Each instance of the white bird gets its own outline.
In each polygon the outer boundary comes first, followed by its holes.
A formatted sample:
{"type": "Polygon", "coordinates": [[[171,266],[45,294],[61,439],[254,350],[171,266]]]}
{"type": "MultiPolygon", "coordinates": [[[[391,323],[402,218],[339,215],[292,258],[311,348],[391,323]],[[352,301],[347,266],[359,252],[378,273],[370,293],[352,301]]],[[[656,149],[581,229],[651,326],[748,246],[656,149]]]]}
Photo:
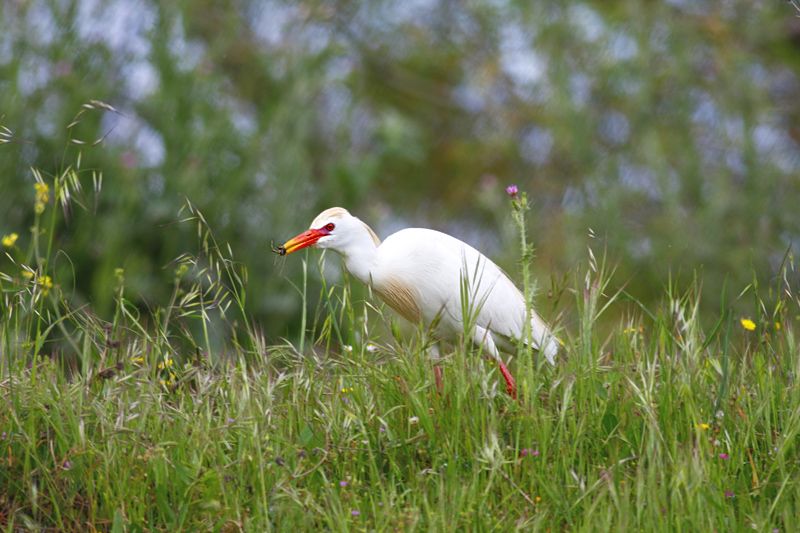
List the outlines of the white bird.
{"type": "MultiPolygon", "coordinates": [[[[527,309],[523,294],[497,265],[471,246],[451,236],[431,229],[411,228],[400,230],[381,241],[370,227],[343,208],[333,207],[321,212],[311,224],[310,229],[289,240],[276,251],[283,256],[306,247],[328,248],[342,255],[347,270],[360,281],[370,286],[384,302],[410,322],[429,326],[435,322],[439,336],[451,337],[463,332],[465,310],[469,324],[473,324],[472,341],[481,346],[497,360],[506,383],[508,393],[516,398],[516,388],[513,378],[500,357],[499,350],[514,351],[515,343],[523,336],[526,317],[530,320],[528,341],[552,363],[558,351],[558,341],[548,326],[533,309],[527,309]]],[[[441,384],[440,369],[436,367],[437,386],[441,384]]]]}

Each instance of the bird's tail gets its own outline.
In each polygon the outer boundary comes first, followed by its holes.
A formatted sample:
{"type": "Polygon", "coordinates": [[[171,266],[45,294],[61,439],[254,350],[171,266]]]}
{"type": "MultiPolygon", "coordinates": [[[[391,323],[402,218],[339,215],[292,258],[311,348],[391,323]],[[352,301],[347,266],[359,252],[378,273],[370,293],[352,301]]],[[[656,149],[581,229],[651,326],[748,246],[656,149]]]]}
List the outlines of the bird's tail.
{"type": "Polygon", "coordinates": [[[559,347],[559,341],[545,322],[535,311],[531,310],[531,337],[535,348],[539,350],[546,358],[550,364],[554,364],[559,347]]]}

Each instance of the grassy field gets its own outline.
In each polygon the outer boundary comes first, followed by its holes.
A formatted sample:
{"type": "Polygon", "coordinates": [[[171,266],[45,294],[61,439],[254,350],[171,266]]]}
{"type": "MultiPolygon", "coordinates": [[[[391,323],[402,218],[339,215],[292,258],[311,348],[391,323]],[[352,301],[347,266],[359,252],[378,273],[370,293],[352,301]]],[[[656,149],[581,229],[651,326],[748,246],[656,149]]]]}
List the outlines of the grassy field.
{"type": "Polygon", "coordinates": [[[183,219],[198,226],[199,252],[176,259],[173,300],[146,312],[130,303],[125,292],[125,272],[117,272],[115,315],[104,319],[70,300],[67,281],[49,278],[57,214],[48,197],[61,198],[70,185],[68,171],[49,186],[38,185],[33,243],[4,241],[0,337],[0,526],[4,530],[218,531],[319,530],[583,530],[790,531],[797,527],[800,504],[800,398],[797,329],[798,299],[789,282],[791,261],[770,287],[748,286],[738,301],[753,301],[749,316],[734,315],[726,306],[710,324],[700,324],[697,288],[667,289],[659,309],[646,309],[612,283],[612,277],[593,255],[557,297],[564,349],[554,367],[523,351],[510,364],[521,390],[518,402],[506,396],[499,370],[470,346],[457,343],[444,353],[444,391],[437,393],[423,332],[399,334],[390,315],[354,296],[349,284],[323,288],[316,311],[301,318],[309,333],[293,344],[264,338],[245,314],[247,272],[226,246],[216,244],[198,212],[188,205],[183,219]]]}

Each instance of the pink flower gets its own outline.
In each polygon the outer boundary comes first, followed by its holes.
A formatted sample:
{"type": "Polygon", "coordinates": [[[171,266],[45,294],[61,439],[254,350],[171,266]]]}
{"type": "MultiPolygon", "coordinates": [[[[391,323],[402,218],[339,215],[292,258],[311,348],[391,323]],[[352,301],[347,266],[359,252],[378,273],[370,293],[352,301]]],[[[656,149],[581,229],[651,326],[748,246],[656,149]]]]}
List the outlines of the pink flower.
{"type": "Polygon", "coordinates": [[[128,169],[136,168],[138,160],[137,154],[131,151],[124,151],[120,156],[121,162],[124,167],[128,169]]]}
{"type": "Polygon", "coordinates": [[[728,498],[733,498],[735,495],[733,491],[727,490],[725,492],[725,497],[728,498]]]}
{"type": "Polygon", "coordinates": [[[725,453],[721,453],[717,456],[721,459],[724,460],[728,460],[729,458],[729,454],[725,453]]]}
{"type": "Polygon", "coordinates": [[[540,455],[540,451],[537,449],[527,448],[523,448],[525,449],[520,450],[520,456],[523,457],[530,456],[534,457],[538,457],[540,455]]]}
{"type": "Polygon", "coordinates": [[[360,511],[356,509],[352,509],[354,510],[351,510],[351,515],[354,517],[360,516],[360,511]]]}
{"type": "Polygon", "coordinates": [[[345,480],[343,480],[339,482],[339,486],[342,487],[346,487],[348,486],[348,482],[345,480]]]}
{"type": "Polygon", "coordinates": [[[518,185],[512,184],[508,186],[507,186],[505,190],[508,196],[514,199],[517,197],[519,191],[517,186],[518,185]]]}

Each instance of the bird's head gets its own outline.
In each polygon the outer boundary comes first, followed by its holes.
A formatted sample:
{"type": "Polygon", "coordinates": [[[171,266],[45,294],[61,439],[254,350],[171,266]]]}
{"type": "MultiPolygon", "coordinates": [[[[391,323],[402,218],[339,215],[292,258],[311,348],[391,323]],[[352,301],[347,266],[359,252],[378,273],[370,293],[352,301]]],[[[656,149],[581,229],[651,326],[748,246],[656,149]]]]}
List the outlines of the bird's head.
{"type": "Polygon", "coordinates": [[[377,246],[380,242],[374,232],[360,220],[352,215],[345,209],[338,207],[334,207],[325,210],[316,217],[308,230],[287,241],[284,245],[278,248],[279,255],[285,255],[310,246],[321,248],[330,248],[340,253],[345,253],[347,248],[360,241],[364,240],[365,236],[377,246]]]}

